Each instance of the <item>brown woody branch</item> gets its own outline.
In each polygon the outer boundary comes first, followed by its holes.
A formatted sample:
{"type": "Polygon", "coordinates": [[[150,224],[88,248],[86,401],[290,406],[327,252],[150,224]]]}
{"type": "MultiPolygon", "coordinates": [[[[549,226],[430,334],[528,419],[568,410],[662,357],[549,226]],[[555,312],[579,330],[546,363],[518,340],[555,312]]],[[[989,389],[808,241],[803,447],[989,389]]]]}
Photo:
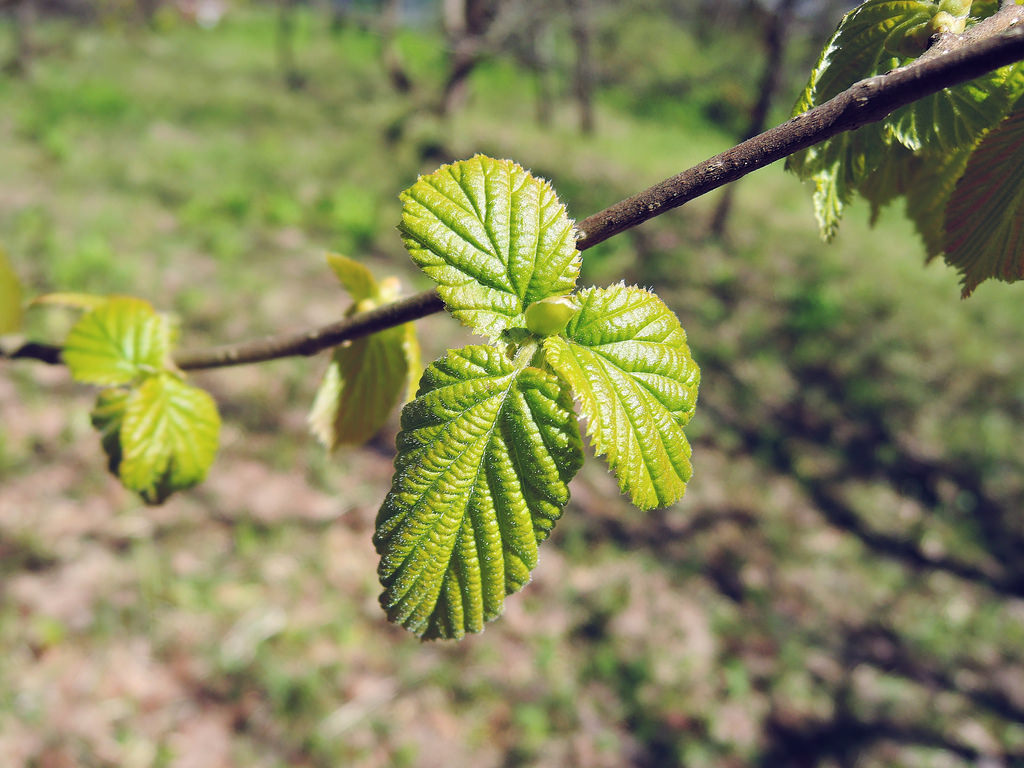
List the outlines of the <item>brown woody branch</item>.
{"type": "Polygon", "coordinates": [[[996,14],[1016,17],[1009,29],[996,35],[954,48],[939,56],[925,57],[897,70],[858,82],[829,101],[654,186],[587,218],[578,225],[581,232],[578,247],[582,250],[772,163],[834,136],[883,119],[897,109],[930,94],[975,78],[990,71],[1024,59],[1024,7],[1015,7],[996,14]]]}
{"type": "MultiPolygon", "coordinates": [[[[965,82],[998,68],[1024,59],[1024,6],[1006,5],[994,16],[960,36],[943,36],[933,50],[903,68],[858,82],[829,101],[579,222],[578,250],[583,251],[611,237],[770,164],[838,134],[882,119],[897,109],[940,90],[965,82]],[[989,36],[978,38],[984,23],[989,36]]],[[[183,370],[224,367],[293,356],[309,356],[350,340],[442,311],[443,303],[434,289],[314,330],[204,350],[179,352],[174,361],[183,370]]],[[[30,358],[52,363],[60,362],[60,347],[31,343],[10,352],[0,351],[0,358],[30,358]]]]}
{"type": "Polygon", "coordinates": [[[364,336],[439,312],[443,309],[443,302],[435,289],[370,310],[322,327],[297,334],[276,336],[237,345],[228,345],[205,350],[185,351],[175,355],[175,365],[184,370],[206,369],[260,362],[291,356],[310,356],[338,345],[345,341],[364,336]]]}

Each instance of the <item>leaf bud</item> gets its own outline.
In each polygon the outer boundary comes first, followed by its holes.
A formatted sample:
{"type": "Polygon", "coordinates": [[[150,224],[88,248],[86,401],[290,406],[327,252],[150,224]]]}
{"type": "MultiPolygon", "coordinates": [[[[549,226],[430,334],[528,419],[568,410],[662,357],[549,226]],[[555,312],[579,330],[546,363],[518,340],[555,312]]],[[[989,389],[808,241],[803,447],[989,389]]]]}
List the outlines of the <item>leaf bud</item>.
{"type": "Polygon", "coordinates": [[[915,58],[921,55],[928,47],[934,31],[931,26],[931,20],[925,20],[904,30],[898,29],[887,37],[884,44],[885,51],[901,57],[915,58]]]}
{"type": "Polygon", "coordinates": [[[940,13],[946,13],[954,17],[965,18],[969,15],[972,4],[972,0],[941,0],[939,4],[939,9],[940,13]]]}
{"type": "Polygon", "coordinates": [[[938,34],[952,33],[958,34],[964,31],[966,24],[966,17],[956,17],[947,12],[941,11],[932,18],[930,25],[933,33],[938,34]]]}
{"type": "Polygon", "coordinates": [[[564,296],[555,296],[546,298],[532,304],[525,310],[526,327],[537,336],[546,337],[561,333],[579,309],[570,297],[564,296]]]}

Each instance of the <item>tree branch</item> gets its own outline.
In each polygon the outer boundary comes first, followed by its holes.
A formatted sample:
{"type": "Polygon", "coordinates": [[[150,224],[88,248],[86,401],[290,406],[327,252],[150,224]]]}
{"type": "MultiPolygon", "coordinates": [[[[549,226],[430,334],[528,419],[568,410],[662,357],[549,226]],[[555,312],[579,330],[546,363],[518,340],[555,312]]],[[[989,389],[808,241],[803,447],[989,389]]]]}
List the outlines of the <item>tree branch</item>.
{"type": "Polygon", "coordinates": [[[436,290],[429,290],[366,312],[362,312],[326,326],[297,334],[276,336],[237,345],[228,345],[207,350],[185,351],[175,355],[175,365],[184,370],[206,369],[260,362],[291,356],[311,356],[346,341],[367,335],[439,312],[443,309],[443,303],[436,290]]]}
{"type": "Polygon", "coordinates": [[[941,55],[918,60],[897,70],[858,82],[829,101],[730,149],[580,222],[581,237],[578,246],[582,250],[772,163],[838,134],[884,118],[897,109],[930,94],[975,78],[987,72],[1024,59],[1024,6],[997,13],[1017,15],[1013,27],[999,34],[955,48],[947,43],[948,50],[941,55]]]}
{"type": "MultiPolygon", "coordinates": [[[[839,134],[882,119],[897,109],[930,94],[1024,59],[1024,6],[1006,5],[995,15],[958,36],[944,36],[931,51],[903,68],[858,82],[829,101],[579,222],[577,247],[581,252],[611,237],[792,154],[839,134]],[[978,38],[982,27],[992,35],[978,38]]],[[[180,368],[190,370],[231,366],[293,356],[309,356],[347,341],[441,311],[444,306],[436,290],[431,290],[314,330],[204,350],[179,352],[174,361],[180,368]]],[[[30,342],[12,351],[0,350],[0,358],[30,358],[50,363],[60,363],[60,347],[30,342]]]]}

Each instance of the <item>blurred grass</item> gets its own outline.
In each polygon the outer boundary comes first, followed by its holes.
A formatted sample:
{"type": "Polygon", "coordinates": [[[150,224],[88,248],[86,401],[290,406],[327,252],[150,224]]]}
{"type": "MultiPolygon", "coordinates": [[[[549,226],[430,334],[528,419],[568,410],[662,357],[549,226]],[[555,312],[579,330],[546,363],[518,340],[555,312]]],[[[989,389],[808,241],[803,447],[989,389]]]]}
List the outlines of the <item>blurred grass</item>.
{"type": "MultiPolygon", "coordinates": [[[[983,757],[1018,765],[1024,745],[1024,638],[1020,426],[1024,411],[1021,288],[989,284],[961,303],[955,274],[940,264],[922,266],[922,248],[896,210],[871,229],[856,209],[831,247],[817,241],[807,191],[775,165],[742,181],[727,242],[703,237],[713,195],[587,252],[584,280],[650,284],[679,312],[704,375],[700,414],[691,427],[697,474],[684,502],[645,516],[621,502],[599,461],[590,460],[532,582],[484,634],[457,645],[423,645],[382,620],[370,537],[375,510],[388,487],[395,421],[365,450],[325,457],[306,435],[304,419],[321,367],[319,361],[287,361],[196,377],[216,395],[226,417],[223,451],[207,484],[159,509],[144,509],[107,477],[86,417],[91,395],[55,370],[8,365],[0,384],[0,760],[5,765],[149,766],[520,765],[971,765],[983,757]]],[[[0,80],[0,239],[32,291],[133,292],[181,315],[186,346],[218,343],[335,320],[345,304],[321,257],[330,248],[367,260],[379,276],[398,273],[409,290],[427,285],[411,268],[397,236],[398,192],[441,159],[479,152],[512,157],[553,181],[574,216],[583,217],[731,145],[723,98],[738,110],[751,98],[734,63],[750,41],[729,38],[710,51],[690,39],[634,94],[610,87],[600,99],[597,135],[579,137],[571,102],[559,103],[550,128],[533,124],[532,83],[508,60],[491,58],[474,74],[470,106],[445,123],[390,90],[379,62],[382,40],[352,25],[333,34],[315,13],[301,15],[297,48],[307,87],[288,91],[274,61],[274,15],[240,9],[211,32],[173,23],[157,32],[48,25],[39,31],[55,52],[39,59],[31,81],[0,80]],[[659,84],[688,71],[697,87],[659,100],[659,84]]],[[[425,93],[442,82],[444,51],[431,36],[403,29],[397,50],[425,93]]],[[[428,360],[469,336],[442,317],[420,323],[428,360]]],[[[666,31],[641,18],[623,34],[634,52],[666,31]]],[[[58,339],[70,319],[33,310],[34,331],[58,339]]]]}

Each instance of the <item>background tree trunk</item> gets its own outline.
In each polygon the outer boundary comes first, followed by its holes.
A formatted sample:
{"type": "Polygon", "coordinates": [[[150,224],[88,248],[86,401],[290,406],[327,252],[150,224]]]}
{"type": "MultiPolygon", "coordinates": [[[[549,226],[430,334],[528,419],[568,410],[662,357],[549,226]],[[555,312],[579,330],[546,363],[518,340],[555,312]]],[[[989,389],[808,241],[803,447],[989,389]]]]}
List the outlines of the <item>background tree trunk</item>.
{"type": "Polygon", "coordinates": [[[7,71],[16,76],[23,77],[28,77],[31,73],[34,46],[32,33],[36,16],[35,0],[14,0],[10,7],[12,17],[13,55],[5,67],[7,71]]]}
{"type": "Polygon", "coordinates": [[[442,116],[450,115],[465,103],[468,92],[468,78],[481,59],[484,51],[484,37],[493,15],[493,9],[489,0],[445,0],[444,7],[445,30],[451,52],[448,76],[443,87],[438,109],[442,116]]]}
{"type": "Polygon", "coordinates": [[[528,37],[526,54],[527,58],[526,64],[533,74],[535,91],[536,119],[539,125],[546,127],[551,125],[553,113],[553,93],[550,70],[552,62],[549,30],[546,20],[538,13],[532,16],[528,24],[527,33],[528,37]]]}
{"type": "Polygon", "coordinates": [[[588,136],[594,132],[595,122],[593,107],[593,92],[594,74],[590,48],[591,36],[587,0],[567,0],[570,18],[571,33],[575,46],[576,57],[574,71],[573,86],[578,105],[580,131],[588,136]]]}
{"type": "Polygon", "coordinates": [[[391,85],[399,94],[408,94],[412,89],[413,83],[406,70],[404,63],[396,45],[395,39],[396,31],[400,23],[401,11],[401,0],[387,0],[384,7],[382,16],[381,43],[381,50],[384,67],[391,85]]]}
{"type": "MultiPolygon", "coordinates": [[[[763,40],[765,60],[758,88],[757,98],[751,110],[746,130],[739,140],[746,140],[763,132],[766,126],[771,106],[779,85],[779,79],[785,51],[787,30],[793,21],[796,0],[780,0],[775,12],[766,14],[763,40]]],[[[713,214],[709,228],[709,235],[715,238],[720,238],[724,236],[732,205],[736,184],[726,187],[713,214]]]]}
{"type": "Polygon", "coordinates": [[[296,63],[294,38],[296,24],[295,11],[298,4],[298,0],[279,0],[279,9],[277,29],[277,48],[279,69],[286,85],[291,90],[299,90],[305,85],[305,77],[298,69],[296,63]]]}
{"type": "Polygon", "coordinates": [[[138,10],[139,16],[144,24],[148,25],[152,25],[157,11],[162,0],[137,0],[136,6],[138,10]]]}

